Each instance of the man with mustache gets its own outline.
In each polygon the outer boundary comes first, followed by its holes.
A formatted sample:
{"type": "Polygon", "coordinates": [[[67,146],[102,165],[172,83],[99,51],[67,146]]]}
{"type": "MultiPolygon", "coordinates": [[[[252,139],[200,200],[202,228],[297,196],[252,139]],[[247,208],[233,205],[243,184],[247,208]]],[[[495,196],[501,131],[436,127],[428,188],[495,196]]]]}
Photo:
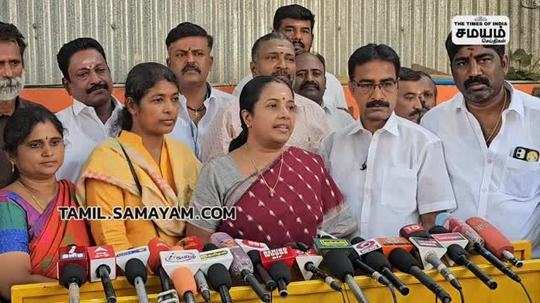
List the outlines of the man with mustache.
{"type": "Polygon", "coordinates": [[[3,133],[8,119],[16,110],[26,107],[30,101],[25,100],[19,96],[24,86],[24,54],[26,47],[24,37],[17,28],[12,24],[0,22],[0,188],[3,188],[11,182],[14,168],[13,164],[9,161],[9,156],[3,151],[4,143],[3,133]]]}
{"type": "Polygon", "coordinates": [[[94,148],[102,141],[111,136],[116,136],[119,129],[116,124],[118,116],[123,106],[112,96],[113,84],[109,67],[107,63],[105,53],[99,42],[91,38],[78,38],[63,45],[57,55],[58,66],[63,75],[62,82],[66,90],[73,98],[73,104],[69,107],[56,114],[66,130],[64,138],[65,146],[65,158],[62,166],[57,173],[57,179],[65,179],[75,182],[79,176],[80,170],[94,148]]]}
{"type": "Polygon", "coordinates": [[[404,67],[402,67],[399,74],[398,93],[398,99],[395,110],[396,114],[415,123],[419,123],[422,116],[434,106],[436,97],[436,87],[431,79],[427,74],[404,67]]]}
{"type": "Polygon", "coordinates": [[[334,131],[339,130],[344,128],[354,121],[352,117],[345,108],[337,107],[332,107],[325,104],[323,100],[323,96],[326,89],[325,62],[323,55],[305,52],[295,56],[296,64],[296,75],[293,87],[296,93],[314,101],[320,106],[322,107],[326,114],[330,128],[334,131]]]}
{"type": "MultiPolygon", "coordinates": [[[[251,54],[252,58],[250,65],[253,76],[276,76],[282,78],[288,83],[292,85],[296,69],[294,48],[291,42],[280,33],[272,32],[258,39],[253,45],[251,54]]],[[[295,128],[287,144],[312,151],[318,150],[320,142],[329,132],[329,126],[324,111],[315,102],[295,93],[294,100],[297,107],[295,128]]],[[[239,102],[232,102],[214,121],[211,134],[204,138],[202,161],[205,162],[215,155],[228,152],[229,144],[232,139],[237,137],[241,130],[241,126],[239,114],[239,102]]]]}
{"type": "Polygon", "coordinates": [[[421,222],[427,229],[433,225],[435,217],[438,212],[455,208],[455,202],[444,160],[441,141],[431,133],[420,126],[398,116],[393,112],[398,96],[397,84],[400,67],[399,57],[392,48],[383,44],[368,44],[356,50],[349,58],[348,69],[350,81],[349,87],[361,111],[360,119],[342,130],[334,132],[323,141],[321,151],[328,169],[341,190],[349,207],[354,210],[359,228],[357,234],[365,238],[395,235],[403,225],[421,222]]]}
{"type": "Polygon", "coordinates": [[[167,65],[176,75],[181,95],[181,106],[176,124],[170,135],[180,140],[190,147],[199,159],[201,155],[201,139],[209,133],[209,127],[216,115],[232,102],[239,102],[234,96],[211,87],[207,80],[208,75],[213,63],[211,52],[213,44],[213,38],[201,26],[188,22],[184,22],[169,31],[166,41],[167,49],[167,65]]]}
{"type": "Polygon", "coordinates": [[[423,117],[421,124],[440,137],[443,143],[445,156],[457,203],[456,216],[466,219],[472,216],[484,217],[496,226],[512,240],[527,239],[532,241],[535,256],[540,258],[540,235],[534,228],[540,219],[540,166],[537,155],[540,150],[540,104],[536,98],[518,90],[504,79],[509,67],[509,61],[504,45],[455,45],[450,34],[445,42],[454,81],[459,91],[453,99],[434,108],[423,117]]]}
{"type": "MultiPolygon", "coordinates": [[[[312,46],[314,37],[313,32],[315,21],[315,17],[309,9],[297,4],[292,4],[280,7],[276,10],[273,21],[273,31],[282,33],[293,43],[295,54],[297,55],[304,52],[309,52],[312,46]]],[[[326,89],[323,96],[324,104],[329,107],[348,108],[343,89],[343,87],[338,79],[331,73],[325,72],[326,80],[326,89]]],[[[238,97],[243,87],[248,81],[252,79],[252,75],[248,75],[239,81],[232,94],[238,97]]]]}

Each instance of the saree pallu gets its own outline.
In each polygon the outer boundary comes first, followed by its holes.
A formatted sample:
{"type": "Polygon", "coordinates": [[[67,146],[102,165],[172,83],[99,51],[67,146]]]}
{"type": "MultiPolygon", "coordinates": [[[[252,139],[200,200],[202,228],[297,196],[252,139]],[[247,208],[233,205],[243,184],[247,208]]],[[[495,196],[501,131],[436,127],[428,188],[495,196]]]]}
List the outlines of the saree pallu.
{"type": "Polygon", "coordinates": [[[311,246],[318,228],[340,236],[349,234],[356,229],[356,225],[344,207],[342,194],[326,170],[323,160],[320,156],[295,147],[290,147],[261,173],[250,186],[239,195],[232,195],[230,199],[238,199],[233,203],[225,203],[236,207],[236,220],[223,220],[218,226],[217,231],[226,232],[234,238],[242,238],[265,243],[272,247],[281,247],[292,242],[302,242],[311,246]],[[275,184],[275,193],[271,195],[271,189],[275,184]]]}
{"type": "Polygon", "coordinates": [[[58,182],[58,192],[56,196],[48,205],[41,215],[30,203],[14,192],[5,192],[1,194],[0,203],[15,203],[23,210],[26,216],[22,219],[26,220],[28,239],[28,252],[30,256],[31,266],[31,273],[45,276],[51,278],[57,279],[57,273],[58,249],[63,246],[74,244],[78,246],[90,246],[92,244],[85,221],[81,220],[72,220],[66,221],[61,219],[59,207],[77,207],[75,200],[74,189],[72,184],[69,181],[63,180],[58,182]]]}

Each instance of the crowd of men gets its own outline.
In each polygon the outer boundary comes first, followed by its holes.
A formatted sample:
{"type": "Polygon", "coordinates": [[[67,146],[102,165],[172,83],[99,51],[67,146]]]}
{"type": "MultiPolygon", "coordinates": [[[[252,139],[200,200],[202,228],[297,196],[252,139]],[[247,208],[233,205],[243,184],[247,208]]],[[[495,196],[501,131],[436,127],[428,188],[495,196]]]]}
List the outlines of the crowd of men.
{"type": "MultiPolygon", "coordinates": [[[[418,218],[426,225],[432,225],[437,212],[450,211],[464,219],[475,216],[487,218],[513,239],[528,239],[533,241],[536,256],[540,256],[540,167],[538,159],[521,159],[514,156],[517,148],[540,151],[540,100],[518,90],[504,79],[510,63],[503,45],[455,45],[449,35],[446,45],[453,78],[459,92],[452,100],[436,106],[437,90],[435,83],[428,74],[401,66],[398,54],[388,45],[367,44],[351,54],[348,64],[349,88],[361,111],[360,119],[356,120],[349,114],[342,86],[335,76],[327,71],[324,57],[311,51],[315,18],[310,9],[294,4],[280,7],[275,13],[272,32],[259,38],[252,47],[250,69],[252,73],[239,82],[232,95],[211,87],[207,79],[213,64],[213,38],[201,26],[188,22],[181,23],[170,31],[164,42],[167,48],[166,64],[176,75],[181,95],[181,107],[174,129],[170,135],[190,147],[201,162],[228,151],[229,142],[240,133],[238,97],[243,87],[253,76],[270,75],[284,78],[295,90],[294,100],[299,109],[294,132],[288,144],[320,153],[324,158],[329,171],[355,214],[361,235],[366,238],[384,231],[388,236],[398,233],[389,227],[418,218]]],[[[62,84],[73,100],[72,105],[56,114],[65,129],[65,160],[56,177],[76,182],[81,168],[93,149],[106,138],[116,136],[119,131],[116,122],[123,105],[112,95],[113,83],[105,52],[99,42],[91,38],[78,38],[63,45],[57,53],[58,66],[62,74],[62,84]]],[[[7,117],[30,102],[19,97],[24,86],[25,70],[24,57],[26,46],[23,36],[13,24],[0,23],[0,134],[4,129],[7,117]]],[[[6,153],[0,151],[0,189],[11,178],[12,164],[6,153]]]]}

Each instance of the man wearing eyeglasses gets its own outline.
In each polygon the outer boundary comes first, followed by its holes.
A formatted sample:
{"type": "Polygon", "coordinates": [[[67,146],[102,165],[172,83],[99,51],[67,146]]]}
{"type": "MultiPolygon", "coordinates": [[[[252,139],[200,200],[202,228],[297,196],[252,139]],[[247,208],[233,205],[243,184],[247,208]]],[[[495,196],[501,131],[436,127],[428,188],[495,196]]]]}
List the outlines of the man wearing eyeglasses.
{"type": "Polygon", "coordinates": [[[66,179],[76,183],[81,168],[94,148],[102,141],[117,134],[119,129],[116,125],[118,116],[122,109],[122,105],[112,96],[113,84],[111,74],[104,51],[99,42],[91,38],[78,38],[63,45],[57,55],[58,65],[63,75],[62,82],[69,95],[73,97],[73,105],[57,113],[57,116],[67,131],[64,140],[66,145],[64,162],[56,174],[58,179],[66,179]]]}
{"type": "Polygon", "coordinates": [[[455,201],[444,160],[441,141],[431,133],[414,123],[398,116],[394,112],[398,96],[397,80],[400,67],[400,59],[393,49],[385,45],[368,44],[356,50],[349,59],[348,68],[350,81],[349,87],[361,111],[360,119],[344,129],[333,133],[322,142],[321,153],[332,176],[342,191],[349,207],[354,210],[359,228],[356,234],[366,238],[395,235],[403,225],[421,223],[427,228],[433,225],[435,216],[438,212],[455,208],[455,201]]]}

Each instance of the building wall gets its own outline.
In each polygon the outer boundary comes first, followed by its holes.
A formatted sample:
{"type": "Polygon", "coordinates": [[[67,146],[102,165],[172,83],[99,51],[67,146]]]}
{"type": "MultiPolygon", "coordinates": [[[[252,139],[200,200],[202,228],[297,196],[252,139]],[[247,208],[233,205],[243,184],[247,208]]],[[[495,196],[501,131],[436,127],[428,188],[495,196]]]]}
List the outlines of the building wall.
{"type": "Polygon", "coordinates": [[[522,6],[540,5],[540,0],[306,0],[294,1],[272,0],[28,0],[0,0],[0,20],[16,24],[27,38],[29,46],[26,55],[27,83],[38,85],[61,84],[61,74],[56,63],[56,53],[62,44],[78,37],[87,36],[93,37],[102,43],[105,49],[115,82],[123,82],[130,68],[139,62],[150,61],[165,62],[166,52],[164,41],[169,29],[181,22],[188,21],[199,24],[215,37],[214,65],[209,82],[216,84],[234,84],[249,71],[250,51],[252,43],[260,36],[270,31],[274,12],[279,6],[296,2],[309,8],[316,16],[314,50],[326,56],[327,69],[345,81],[347,77],[347,59],[354,49],[370,42],[390,44],[400,54],[404,67],[414,63],[445,72],[449,71],[444,42],[450,28],[450,20],[454,15],[477,14],[500,14],[509,16],[511,24],[510,49],[521,48],[540,56],[540,9],[527,9],[522,6]]]}

